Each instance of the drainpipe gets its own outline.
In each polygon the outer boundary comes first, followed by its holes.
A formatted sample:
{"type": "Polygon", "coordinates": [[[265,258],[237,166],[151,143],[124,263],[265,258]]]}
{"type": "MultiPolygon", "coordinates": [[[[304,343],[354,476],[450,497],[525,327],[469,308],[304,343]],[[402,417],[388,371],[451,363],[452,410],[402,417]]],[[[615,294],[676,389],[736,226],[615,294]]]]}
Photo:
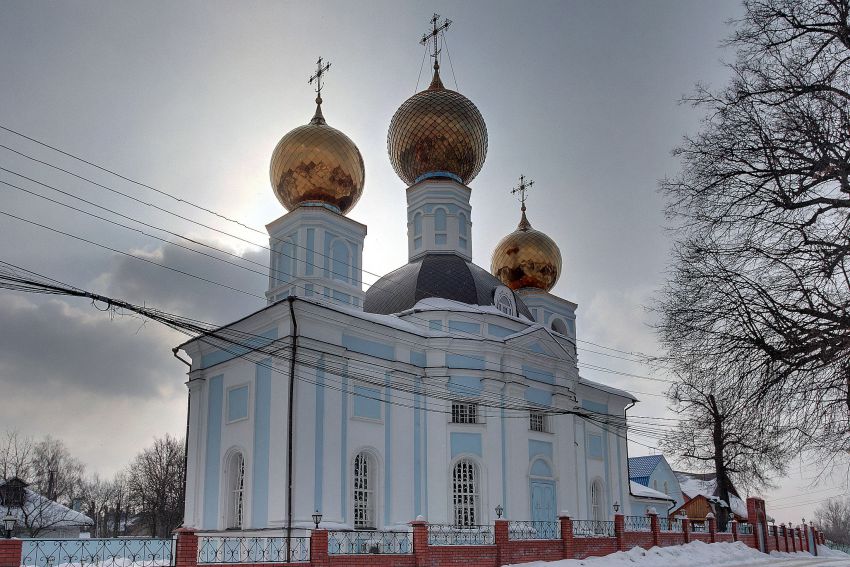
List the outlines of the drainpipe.
{"type": "Polygon", "coordinates": [[[289,394],[288,409],[287,455],[287,555],[286,560],[288,564],[291,560],[291,540],[293,513],[292,504],[293,478],[293,438],[295,377],[298,329],[294,309],[295,296],[288,296],[288,301],[291,320],[291,349],[289,394]]]}

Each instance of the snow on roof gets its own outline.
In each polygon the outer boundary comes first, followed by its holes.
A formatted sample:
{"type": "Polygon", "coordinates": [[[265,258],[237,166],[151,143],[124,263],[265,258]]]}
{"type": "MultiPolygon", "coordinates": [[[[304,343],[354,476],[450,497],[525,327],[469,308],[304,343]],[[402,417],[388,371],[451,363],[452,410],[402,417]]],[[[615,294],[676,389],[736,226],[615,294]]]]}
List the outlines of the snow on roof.
{"type": "Polygon", "coordinates": [[[650,476],[657,466],[658,464],[664,457],[660,455],[653,455],[636,457],[632,457],[628,459],[629,478],[632,479],[650,476]]]}
{"type": "Polygon", "coordinates": [[[578,382],[583,385],[603,391],[635,401],[639,401],[636,397],[630,393],[626,391],[615,388],[596,382],[586,379],[580,376],[578,382]]]}
{"type": "MultiPolygon", "coordinates": [[[[717,497],[717,487],[716,476],[711,473],[707,473],[703,474],[678,471],[674,471],[675,476],[679,482],[682,492],[688,499],[693,498],[698,495],[702,495],[710,500],[716,499],[720,502],[727,503],[717,497]]],[[[730,501],[728,505],[737,518],[746,519],[748,515],[746,504],[738,495],[733,492],[729,496],[730,501]]]]}
{"type": "Polygon", "coordinates": [[[667,500],[675,503],[675,499],[666,494],[643,485],[634,481],[630,481],[630,491],[633,496],[663,500],[667,500]]]}
{"type": "Polygon", "coordinates": [[[0,515],[5,516],[10,512],[16,519],[18,526],[39,527],[45,528],[79,526],[93,525],[94,521],[86,515],[71,509],[57,502],[52,501],[29,489],[25,489],[26,498],[22,507],[13,506],[9,507],[0,505],[0,515]]]}

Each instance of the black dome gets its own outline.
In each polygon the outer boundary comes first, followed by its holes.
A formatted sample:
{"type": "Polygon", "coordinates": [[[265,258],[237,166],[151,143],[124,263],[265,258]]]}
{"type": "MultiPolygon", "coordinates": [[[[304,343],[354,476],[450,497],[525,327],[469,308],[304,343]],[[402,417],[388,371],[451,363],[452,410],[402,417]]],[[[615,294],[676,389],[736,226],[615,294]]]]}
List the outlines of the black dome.
{"type": "MultiPolygon", "coordinates": [[[[370,313],[389,314],[397,313],[413,308],[418,301],[431,297],[448,299],[468,304],[486,306],[494,305],[494,290],[503,285],[497,278],[482,268],[454,254],[428,254],[383,276],[366,291],[363,310],[370,313]]],[[[533,321],[531,313],[519,297],[514,293],[518,313],[533,321]]]]}

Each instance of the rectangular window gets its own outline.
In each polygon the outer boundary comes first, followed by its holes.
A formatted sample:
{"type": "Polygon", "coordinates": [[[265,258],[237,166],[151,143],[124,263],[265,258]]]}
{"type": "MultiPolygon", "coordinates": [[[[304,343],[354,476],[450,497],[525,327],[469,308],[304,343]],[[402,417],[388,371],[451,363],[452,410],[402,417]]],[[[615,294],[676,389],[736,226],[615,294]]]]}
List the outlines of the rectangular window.
{"type": "Polygon", "coordinates": [[[232,422],[247,419],[248,415],[249,389],[248,385],[244,385],[228,389],[227,396],[227,422],[232,422]]]}
{"type": "Polygon", "coordinates": [[[353,400],[353,416],[367,419],[378,420],[382,420],[381,409],[381,394],[379,390],[361,386],[355,386],[353,400]]]}
{"type": "Polygon", "coordinates": [[[542,412],[532,411],[531,410],[529,418],[529,426],[532,431],[541,432],[548,432],[546,415],[542,412]]]}
{"type": "Polygon", "coordinates": [[[603,444],[601,435],[588,434],[586,438],[587,442],[587,453],[590,458],[595,458],[600,459],[604,458],[603,444]]]}
{"type": "Polygon", "coordinates": [[[478,423],[478,408],[476,403],[458,402],[452,402],[452,413],[451,415],[452,423],[463,424],[473,424],[478,423]]]}

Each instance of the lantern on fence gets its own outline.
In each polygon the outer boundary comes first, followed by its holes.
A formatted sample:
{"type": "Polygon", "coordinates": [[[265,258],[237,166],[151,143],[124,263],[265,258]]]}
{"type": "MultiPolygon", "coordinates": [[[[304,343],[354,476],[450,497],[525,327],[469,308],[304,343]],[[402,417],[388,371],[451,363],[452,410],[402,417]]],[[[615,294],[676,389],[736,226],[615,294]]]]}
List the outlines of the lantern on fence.
{"type": "Polygon", "coordinates": [[[504,511],[504,509],[502,505],[500,504],[495,507],[495,511],[497,515],[497,518],[501,518],[504,511]]]}
{"type": "Polygon", "coordinates": [[[3,518],[3,522],[5,531],[5,538],[10,539],[16,523],[16,519],[11,513],[11,511],[7,511],[7,515],[3,518]]]}
{"type": "Polygon", "coordinates": [[[318,529],[319,527],[319,523],[320,523],[322,519],[322,515],[317,509],[312,516],[312,517],[315,524],[315,528],[318,529]]]}
{"type": "Polygon", "coordinates": [[[616,502],[613,505],[613,507],[615,514],[618,513],[620,506],[618,501],[614,501],[616,502]]]}

